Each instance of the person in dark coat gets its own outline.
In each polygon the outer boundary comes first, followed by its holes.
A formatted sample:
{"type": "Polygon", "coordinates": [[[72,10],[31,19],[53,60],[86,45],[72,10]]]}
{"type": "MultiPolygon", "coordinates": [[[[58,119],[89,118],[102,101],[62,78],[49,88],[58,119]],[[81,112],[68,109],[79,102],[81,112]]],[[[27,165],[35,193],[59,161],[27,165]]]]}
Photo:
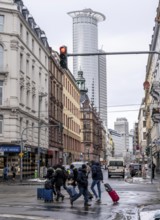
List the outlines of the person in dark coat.
{"type": "Polygon", "coordinates": [[[156,167],[154,163],[152,161],[152,179],[156,178],[155,177],[155,169],[156,167]]]}
{"type": "Polygon", "coordinates": [[[84,196],[84,206],[87,207],[91,205],[89,204],[88,203],[88,182],[87,167],[84,163],[82,166],[83,167],[78,170],[77,182],[79,190],[79,193],[74,195],[73,198],[72,196],[70,200],[71,204],[72,205],[74,204],[72,203],[76,200],[82,195],[84,196]]]}
{"type": "Polygon", "coordinates": [[[97,203],[98,202],[101,202],[101,182],[103,182],[103,175],[100,164],[99,162],[94,162],[96,163],[93,163],[91,168],[92,176],[92,180],[91,189],[96,198],[97,203]],[[97,185],[98,195],[97,194],[97,193],[94,188],[95,186],[96,185],[97,185]]]}
{"type": "Polygon", "coordinates": [[[56,201],[59,201],[60,196],[63,202],[64,199],[64,196],[61,192],[61,188],[64,184],[64,174],[63,169],[61,165],[57,165],[56,170],[55,168],[54,178],[54,182],[57,196],[56,197],[56,201]]]}

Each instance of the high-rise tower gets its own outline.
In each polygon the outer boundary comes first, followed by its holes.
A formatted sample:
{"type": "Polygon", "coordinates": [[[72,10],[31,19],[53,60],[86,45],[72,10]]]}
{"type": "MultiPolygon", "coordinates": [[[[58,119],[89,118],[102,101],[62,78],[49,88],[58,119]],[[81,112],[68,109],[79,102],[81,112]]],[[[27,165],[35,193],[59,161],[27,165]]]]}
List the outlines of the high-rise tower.
{"type": "MultiPolygon", "coordinates": [[[[73,53],[97,53],[99,52],[98,47],[98,22],[103,21],[105,20],[105,16],[102,14],[98,12],[96,12],[90,9],[86,9],[82,10],[74,11],[68,13],[73,19],[73,53]]],[[[94,106],[98,108],[97,109],[99,112],[100,102],[100,97],[101,99],[100,92],[100,82],[99,73],[102,69],[102,68],[98,66],[102,63],[98,60],[98,56],[80,56],[76,57],[73,57],[73,73],[76,78],[79,70],[82,70],[84,74],[84,78],[86,79],[86,86],[88,89],[88,95],[90,99],[94,104],[94,106]]],[[[106,96],[106,101],[104,104],[105,107],[107,107],[107,100],[106,87],[104,91],[104,96],[106,96]]],[[[101,115],[101,119],[107,117],[105,112],[105,117],[101,115]]],[[[107,123],[107,118],[106,118],[105,123],[106,125],[107,123]]],[[[105,68],[105,72],[106,70],[106,66],[102,66],[105,68]]]]}

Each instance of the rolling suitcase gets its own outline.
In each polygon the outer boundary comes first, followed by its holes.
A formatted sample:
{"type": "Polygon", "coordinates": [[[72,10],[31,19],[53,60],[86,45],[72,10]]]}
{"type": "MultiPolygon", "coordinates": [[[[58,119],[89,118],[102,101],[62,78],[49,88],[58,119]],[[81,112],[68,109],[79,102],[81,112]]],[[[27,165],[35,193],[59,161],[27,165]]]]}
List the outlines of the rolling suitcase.
{"type": "Polygon", "coordinates": [[[51,189],[44,189],[44,195],[43,193],[44,198],[43,196],[44,202],[53,202],[53,190],[51,189]]]}
{"type": "Polygon", "coordinates": [[[107,184],[104,184],[106,190],[114,203],[118,202],[120,198],[119,197],[115,190],[114,191],[110,185],[106,183],[107,184]]]}
{"type": "Polygon", "coordinates": [[[43,199],[44,197],[44,188],[37,188],[37,199],[43,199]]]}

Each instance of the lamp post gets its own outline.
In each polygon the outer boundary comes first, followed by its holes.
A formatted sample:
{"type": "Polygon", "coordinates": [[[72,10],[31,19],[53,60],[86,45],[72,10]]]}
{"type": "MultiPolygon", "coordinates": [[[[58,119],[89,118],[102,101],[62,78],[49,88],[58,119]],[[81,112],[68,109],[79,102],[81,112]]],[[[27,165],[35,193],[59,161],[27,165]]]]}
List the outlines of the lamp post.
{"type": "Polygon", "coordinates": [[[38,167],[37,165],[38,170],[37,168],[38,173],[37,171],[38,177],[39,179],[40,176],[40,135],[41,127],[40,116],[41,106],[42,98],[47,96],[46,92],[44,95],[44,93],[40,93],[39,95],[38,104],[38,156],[37,161],[38,167]]]}

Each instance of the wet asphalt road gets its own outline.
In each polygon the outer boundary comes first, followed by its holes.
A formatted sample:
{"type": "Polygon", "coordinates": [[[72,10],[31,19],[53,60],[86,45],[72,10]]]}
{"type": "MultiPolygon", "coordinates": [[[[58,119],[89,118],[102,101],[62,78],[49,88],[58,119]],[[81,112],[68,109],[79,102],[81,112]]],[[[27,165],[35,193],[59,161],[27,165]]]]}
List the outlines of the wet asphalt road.
{"type": "Polygon", "coordinates": [[[98,204],[93,200],[91,202],[92,206],[88,208],[83,208],[83,196],[75,202],[73,207],[71,207],[68,194],[64,190],[65,198],[63,202],[44,203],[43,200],[37,200],[36,193],[37,187],[43,187],[38,185],[32,185],[0,184],[0,220],[12,219],[21,220],[39,220],[43,219],[50,220],[77,220],[84,219],[88,220],[92,219],[103,220],[138,220],[138,208],[146,205],[155,204],[160,204],[160,193],[158,189],[158,185],[154,184],[146,184],[138,183],[140,184],[127,183],[121,178],[115,178],[107,179],[107,171],[104,171],[105,180],[103,181],[110,183],[112,187],[116,190],[120,197],[119,203],[115,205],[112,202],[111,197],[110,199],[102,184],[102,203],[98,204]]]}

